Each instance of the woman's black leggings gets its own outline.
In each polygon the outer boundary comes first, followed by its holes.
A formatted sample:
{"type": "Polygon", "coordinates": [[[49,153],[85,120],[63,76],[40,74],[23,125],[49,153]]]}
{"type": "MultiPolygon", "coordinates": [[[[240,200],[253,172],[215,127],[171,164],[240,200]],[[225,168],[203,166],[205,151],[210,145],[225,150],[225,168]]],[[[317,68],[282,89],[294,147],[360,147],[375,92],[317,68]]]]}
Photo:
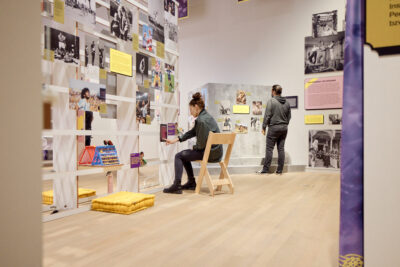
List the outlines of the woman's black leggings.
{"type": "Polygon", "coordinates": [[[193,169],[191,163],[191,161],[202,160],[203,158],[204,151],[202,150],[195,150],[187,149],[189,150],[184,150],[180,152],[175,155],[175,179],[174,184],[176,184],[180,185],[181,183],[183,171],[183,166],[187,172],[188,180],[194,180],[194,176],[193,169]]]}

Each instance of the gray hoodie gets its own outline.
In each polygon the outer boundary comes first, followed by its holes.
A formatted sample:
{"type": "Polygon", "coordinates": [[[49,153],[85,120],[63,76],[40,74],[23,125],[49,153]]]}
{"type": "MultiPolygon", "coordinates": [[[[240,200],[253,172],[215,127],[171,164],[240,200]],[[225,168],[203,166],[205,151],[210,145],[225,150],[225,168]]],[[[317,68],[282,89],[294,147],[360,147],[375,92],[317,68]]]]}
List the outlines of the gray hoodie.
{"type": "Polygon", "coordinates": [[[268,100],[265,112],[263,124],[263,130],[265,130],[267,126],[270,127],[270,126],[281,125],[288,125],[291,118],[291,109],[289,104],[284,97],[280,96],[274,96],[274,97],[269,100],[268,100]]]}

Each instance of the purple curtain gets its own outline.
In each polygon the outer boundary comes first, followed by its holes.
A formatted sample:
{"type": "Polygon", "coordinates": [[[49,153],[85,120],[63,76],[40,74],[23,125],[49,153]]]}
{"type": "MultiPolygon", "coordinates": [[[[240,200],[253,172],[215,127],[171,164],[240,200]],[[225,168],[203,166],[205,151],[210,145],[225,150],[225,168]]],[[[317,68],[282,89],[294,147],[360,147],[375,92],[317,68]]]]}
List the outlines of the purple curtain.
{"type": "Polygon", "coordinates": [[[364,11],[365,5],[364,0],[347,0],[346,26],[345,49],[344,75],[342,137],[341,178],[340,226],[340,251],[339,262],[340,266],[363,266],[363,175],[363,55],[365,15],[364,11]]]}

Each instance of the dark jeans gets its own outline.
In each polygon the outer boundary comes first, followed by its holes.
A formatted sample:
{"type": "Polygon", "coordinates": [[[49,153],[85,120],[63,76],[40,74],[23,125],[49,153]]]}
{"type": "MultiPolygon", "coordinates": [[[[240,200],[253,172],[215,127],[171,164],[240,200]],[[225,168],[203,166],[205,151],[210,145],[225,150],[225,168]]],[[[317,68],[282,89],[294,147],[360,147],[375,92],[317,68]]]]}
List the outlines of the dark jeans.
{"type": "Polygon", "coordinates": [[[204,151],[187,149],[189,150],[184,150],[180,152],[175,155],[175,179],[174,184],[176,184],[180,185],[181,183],[183,171],[183,167],[184,167],[187,173],[188,178],[189,182],[190,180],[194,181],[194,176],[193,169],[191,163],[191,161],[202,160],[203,158],[204,151]]]}
{"type": "Polygon", "coordinates": [[[274,126],[269,126],[268,131],[266,139],[266,152],[263,169],[268,171],[270,167],[272,159],[273,154],[273,150],[275,146],[275,144],[277,144],[278,154],[278,166],[277,171],[281,172],[283,170],[285,158],[284,145],[288,130],[287,125],[278,125],[274,126]]]}
{"type": "MultiPolygon", "coordinates": [[[[85,130],[92,130],[91,126],[93,119],[93,112],[91,111],[85,111],[85,130]]],[[[85,136],[85,146],[90,146],[91,142],[91,136],[85,136]]]]}

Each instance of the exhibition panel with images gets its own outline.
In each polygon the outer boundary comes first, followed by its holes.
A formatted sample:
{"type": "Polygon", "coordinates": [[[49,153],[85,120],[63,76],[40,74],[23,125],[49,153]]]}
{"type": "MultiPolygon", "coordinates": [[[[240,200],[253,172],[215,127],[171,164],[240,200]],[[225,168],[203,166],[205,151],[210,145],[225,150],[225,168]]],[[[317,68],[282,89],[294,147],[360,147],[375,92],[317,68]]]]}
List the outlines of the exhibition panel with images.
{"type": "Polygon", "coordinates": [[[162,139],[177,135],[177,123],[180,111],[179,100],[178,3],[173,0],[53,0],[43,0],[41,4],[42,12],[42,56],[44,125],[42,141],[43,159],[43,203],[44,221],[90,209],[91,200],[122,191],[133,192],[155,192],[164,186],[173,183],[173,157],[178,149],[177,145],[166,146],[162,139]],[[166,136],[161,137],[160,128],[167,127],[166,136]]]}

